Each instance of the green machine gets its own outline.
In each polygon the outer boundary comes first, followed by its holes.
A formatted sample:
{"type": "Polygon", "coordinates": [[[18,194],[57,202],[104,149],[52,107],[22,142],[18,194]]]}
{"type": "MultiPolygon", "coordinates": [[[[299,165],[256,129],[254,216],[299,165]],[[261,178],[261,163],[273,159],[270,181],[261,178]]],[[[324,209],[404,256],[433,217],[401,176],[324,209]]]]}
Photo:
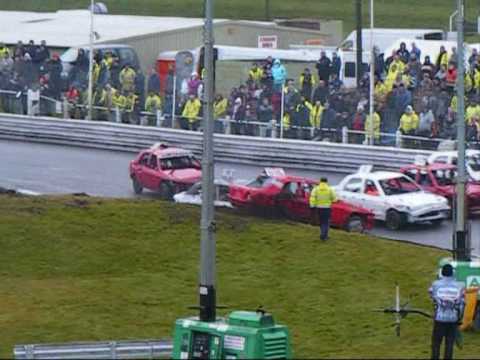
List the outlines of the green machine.
{"type": "Polygon", "coordinates": [[[254,312],[244,311],[234,311],[225,319],[218,319],[214,322],[206,322],[198,320],[198,318],[180,319],[176,321],[173,356],[174,359],[285,359],[291,358],[288,329],[284,326],[275,324],[272,315],[261,311],[254,312]]]}
{"type": "Polygon", "coordinates": [[[213,14],[213,0],[204,0],[205,14],[204,41],[204,63],[205,85],[203,137],[202,172],[202,203],[200,227],[201,238],[200,245],[199,307],[194,307],[199,310],[199,317],[178,319],[175,324],[173,351],[172,358],[179,359],[289,359],[292,355],[289,340],[289,333],[286,327],[275,324],[273,316],[260,309],[256,311],[234,311],[225,319],[216,316],[216,251],[215,234],[216,230],[214,202],[215,192],[214,188],[213,117],[214,83],[213,14]]]}

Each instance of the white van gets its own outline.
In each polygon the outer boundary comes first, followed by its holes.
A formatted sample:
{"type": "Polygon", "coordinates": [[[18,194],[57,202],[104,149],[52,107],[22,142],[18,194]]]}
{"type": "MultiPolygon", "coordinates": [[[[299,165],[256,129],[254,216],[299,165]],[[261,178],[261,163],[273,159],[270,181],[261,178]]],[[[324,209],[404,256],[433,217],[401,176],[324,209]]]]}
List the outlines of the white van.
{"type": "MultiPolygon", "coordinates": [[[[419,40],[444,40],[446,36],[444,31],[440,29],[409,29],[387,28],[375,28],[372,30],[365,27],[362,31],[362,47],[364,50],[370,48],[370,41],[373,35],[373,44],[378,47],[381,53],[385,53],[385,50],[389,47],[396,41],[402,38],[411,39],[412,41],[419,40]]],[[[339,48],[346,51],[352,51],[356,49],[356,30],[353,30],[341,44],[339,48]]]]}

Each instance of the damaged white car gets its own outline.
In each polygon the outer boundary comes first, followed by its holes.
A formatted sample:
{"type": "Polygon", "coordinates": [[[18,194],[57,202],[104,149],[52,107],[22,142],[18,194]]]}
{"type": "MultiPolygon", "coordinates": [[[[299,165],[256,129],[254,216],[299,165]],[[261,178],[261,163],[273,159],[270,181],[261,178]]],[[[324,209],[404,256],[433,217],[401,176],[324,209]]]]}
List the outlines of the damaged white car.
{"type": "Polygon", "coordinates": [[[421,223],[428,222],[438,225],[445,219],[449,217],[450,209],[448,202],[444,197],[423,191],[416,183],[401,173],[382,171],[372,172],[372,166],[362,166],[357,173],[345,177],[336,188],[339,199],[365,208],[373,211],[376,220],[384,221],[389,229],[397,230],[409,223],[421,223]]]}

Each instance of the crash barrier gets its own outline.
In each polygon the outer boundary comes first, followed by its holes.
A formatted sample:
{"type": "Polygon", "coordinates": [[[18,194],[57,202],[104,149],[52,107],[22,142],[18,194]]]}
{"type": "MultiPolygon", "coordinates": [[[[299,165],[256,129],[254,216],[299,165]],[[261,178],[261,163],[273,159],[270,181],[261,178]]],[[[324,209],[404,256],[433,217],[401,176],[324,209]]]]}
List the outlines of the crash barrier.
{"type": "Polygon", "coordinates": [[[16,345],[14,348],[14,358],[17,359],[163,359],[170,358],[173,350],[172,342],[168,340],[133,340],[129,341],[88,342],[81,342],[58,344],[44,344],[16,345]]]}
{"type": "MultiPolygon", "coordinates": [[[[215,134],[215,154],[217,161],[262,166],[275,166],[288,168],[348,173],[353,171],[363,164],[372,164],[384,169],[394,169],[413,162],[416,155],[428,156],[432,152],[419,150],[401,149],[390,147],[354,145],[312,141],[292,140],[215,134]]],[[[112,123],[25,116],[0,114],[0,138],[42,142],[47,143],[122,151],[134,152],[158,142],[164,142],[191,150],[198,155],[202,152],[202,132],[112,123]]]]}

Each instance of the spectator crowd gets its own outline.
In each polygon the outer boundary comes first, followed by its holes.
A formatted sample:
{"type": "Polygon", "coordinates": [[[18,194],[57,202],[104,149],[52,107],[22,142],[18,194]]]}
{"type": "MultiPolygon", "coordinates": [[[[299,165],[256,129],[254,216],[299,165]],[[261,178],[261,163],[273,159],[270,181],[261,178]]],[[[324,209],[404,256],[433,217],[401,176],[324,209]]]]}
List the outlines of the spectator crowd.
{"type": "MultiPolygon", "coordinates": [[[[297,79],[289,76],[287,67],[278,59],[268,58],[252,65],[248,71],[248,80],[231,90],[229,94],[215,94],[214,111],[216,131],[223,132],[225,123],[219,119],[230,119],[232,134],[259,135],[260,128],[253,123],[271,124],[272,120],[282,125],[285,137],[292,138],[340,141],[343,127],[351,130],[350,142],[361,143],[365,141],[365,131],[377,144],[392,144],[396,133],[427,138],[454,139],[456,135],[457,98],[455,92],[457,69],[456,49],[440,47],[438,55],[435,59],[422,55],[422,51],[413,42],[408,46],[403,42],[392,54],[381,54],[375,47],[374,90],[374,115],[369,115],[369,71],[365,73],[356,89],[346,89],[341,80],[342,61],[334,51],[330,57],[323,51],[314,67],[305,69],[297,79]]],[[[175,104],[175,116],[181,128],[195,130],[201,126],[203,90],[202,72],[193,74],[178,86],[175,102],[173,98],[173,68],[162,85],[155,68],[149,69],[147,80],[138,67],[131,63],[122,61],[114,51],[96,51],[94,55],[93,74],[93,103],[96,107],[94,119],[111,121],[114,108],[120,108],[123,122],[139,124],[145,118],[153,125],[157,111],[161,111],[169,117],[175,104]]],[[[86,51],[79,49],[77,59],[65,70],[58,54],[51,54],[44,41],[37,45],[31,40],[27,45],[20,42],[12,49],[0,43],[0,90],[22,93],[29,89],[39,89],[41,94],[54,100],[68,101],[71,118],[85,118],[88,88],[89,59],[86,51]]],[[[480,138],[480,56],[474,49],[469,58],[465,79],[467,139],[474,142],[480,138]]],[[[406,142],[407,146],[432,146],[428,141],[418,141],[413,138],[406,142]]],[[[1,109],[8,112],[9,102],[1,95],[1,109]]]]}

